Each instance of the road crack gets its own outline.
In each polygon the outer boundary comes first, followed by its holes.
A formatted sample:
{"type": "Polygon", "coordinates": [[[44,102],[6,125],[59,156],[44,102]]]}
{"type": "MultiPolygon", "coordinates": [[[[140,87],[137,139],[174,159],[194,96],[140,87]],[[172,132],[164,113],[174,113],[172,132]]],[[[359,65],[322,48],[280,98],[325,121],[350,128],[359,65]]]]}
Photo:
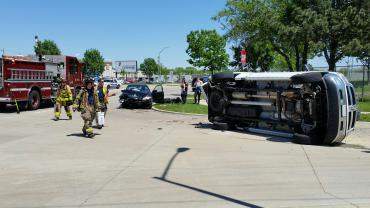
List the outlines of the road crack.
{"type": "Polygon", "coordinates": [[[313,172],[317,181],[319,184],[323,192],[328,195],[334,198],[342,201],[354,207],[359,208],[359,206],[343,198],[337,196],[327,191],[320,179],[316,170],[314,166],[303,145],[301,145],[301,147],[309,164],[310,165],[313,172]]]}
{"type": "Polygon", "coordinates": [[[99,188],[84,200],[79,206],[79,207],[83,207],[89,200],[95,196],[101,191],[109,184],[115,179],[122,174],[123,174],[127,172],[129,168],[133,167],[133,164],[136,162],[149,151],[157,144],[164,139],[164,138],[174,130],[175,129],[170,127],[170,128],[167,129],[171,129],[169,131],[165,132],[157,139],[147,147],[140,153],[126,166],[117,173],[114,175],[99,188]]]}

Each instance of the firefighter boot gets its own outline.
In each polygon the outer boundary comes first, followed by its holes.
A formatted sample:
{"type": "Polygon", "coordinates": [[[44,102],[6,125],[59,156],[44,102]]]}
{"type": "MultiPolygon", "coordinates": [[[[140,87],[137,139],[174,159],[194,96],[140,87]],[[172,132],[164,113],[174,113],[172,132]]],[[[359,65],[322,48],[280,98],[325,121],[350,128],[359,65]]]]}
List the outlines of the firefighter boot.
{"type": "Polygon", "coordinates": [[[69,120],[72,120],[72,114],[71,110],[69,106],[65,106],[65,110],[67,115],[69,118],[69,120]]]}
{"type": "Polygon", "coordinates": [[[67,112],[67,116],[69,117],[69,120],[72,120],[72,113],[71,112],[67,112]]]}
{"type": "Polygon", "coordinates": [[[59,120],[61,113],[61,107],[59,103],[56,103],[54,107],[54,113],[55,119],[53,120],[58,121],[59,120]]]}
{"type": "Polygon", "coordinates": [[[87,133],[85,129],[82,129],[82,131],[85,137],[86,135],[87,137],[87,133]]]}
{"type": "Polygon", "coordinates": [[[55,119],[53,120],[58,121],[60,117],[61,112],[60,114],[60,112],[55,112],[55,119]]]}
{"type": "Polygon", "coordinates": [[[89,138],[93,138],[94,136],[93,129],[94,128],[90,127],[86,129],[87,137],[89,138]]]}

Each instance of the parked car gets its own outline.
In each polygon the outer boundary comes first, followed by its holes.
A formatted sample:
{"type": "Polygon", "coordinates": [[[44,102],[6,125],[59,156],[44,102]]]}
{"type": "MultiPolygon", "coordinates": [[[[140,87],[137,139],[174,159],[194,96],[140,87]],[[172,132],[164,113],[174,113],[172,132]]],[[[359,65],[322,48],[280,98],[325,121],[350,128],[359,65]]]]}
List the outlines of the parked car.
{"type": "Polygon", "coordinates": [[[125,80],[122,78],[118,78],[117,80],[118,84],[122,85],[121,86],[125,84],[125,80]]]}
{"type": "Polygon", "coordinates": [[[163,88],[161,85],[157,85],[151,92],[147,84],[129,84],[126,88],[125,90],[122,90],[122,94],[120,95],[119,100],[123,108],[124,107],[144,107],[149,109],[153,108],[152,107],[153,102],[158,103],[163,103],[164,101],[164,95],[163,88]]]}
{"type": "Polygon", "coordinates": [[[116,81],[118,80],[110,79],[104,79],[104,86],[106,86],[109,90],[110,88],[119,89],[121,86],[121,84],[116,81]]]}
{"type": "Polygon", "coordinates": [[[266,72],[262,73],[242,72],[234,73],[221,73],[213,75],[208,83],[204,84],[203,88],[208,98],[208,120],[213,123],[215,128],[221,129],[234,128],[243,129],[252,132],[292,138],[295,142],[310,144],[338,144],[354,129],[358,113],[354,88],[342,74],[334,72],[266,72]]]}
{"type": "Polygon", "coordinates": [[[135,79],[130,78],[126,80],[126,83],[135,83],[135,79]]]}

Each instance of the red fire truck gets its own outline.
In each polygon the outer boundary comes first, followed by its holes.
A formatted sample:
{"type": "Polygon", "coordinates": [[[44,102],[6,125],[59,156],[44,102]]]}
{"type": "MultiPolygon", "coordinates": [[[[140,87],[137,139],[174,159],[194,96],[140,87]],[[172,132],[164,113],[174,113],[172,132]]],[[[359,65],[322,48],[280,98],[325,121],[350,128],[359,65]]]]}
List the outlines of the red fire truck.
{"type": "Polygon", "coordinates": [[[45,56],[41,59],[37,56],[3,56],[0,59],[0,109],[6,107],[6,104],[13,104],[17,103],[27,109],[34,110],[39,109],[41,102],[45,102],[50,101],[55,98],[56,92],[58,85],[56,81],[60,77],[67,81],[74,93],[78,92],[82,88],[83,80],[82,70],[83,64],[79,62],[76,57],[57,55],[59,56],[45,56]]]}

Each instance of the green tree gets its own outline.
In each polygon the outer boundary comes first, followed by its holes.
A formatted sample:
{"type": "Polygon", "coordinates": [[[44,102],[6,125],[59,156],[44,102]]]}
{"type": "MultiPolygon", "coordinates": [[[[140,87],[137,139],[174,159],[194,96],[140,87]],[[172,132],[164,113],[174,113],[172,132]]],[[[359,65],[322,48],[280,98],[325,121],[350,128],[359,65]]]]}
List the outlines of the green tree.
{"type": "Polygon", "coordinates": [[[370,14],[370,1],[357,1],[358,6],[361,6],[358,16],[360,16],[359,20],[355,21],[362,24],[360,25],[356,25],[360,28],[355,28],[360,35],[355,38],[352,39],[346,47],[345,49],[346,55],[348,55],[356,57],[362,62],[362,64],[368,67],[368,70],[370,70],[370,14]]]}
{"type": "Polygon", "coordinates": [[[187,36],[188,47],[186,51],[190,58],[188,61],[191,64],[196,67],[202,67],[206,70],[210,70],[213,74],[213,71],[219,71],[225,68],[228,64],[228,56],[225,49],[226,44],[226,40],[221,36],[214,30],[201,30],[199,31],[191,31],[187,36]]]}
{"type": "Polygon", "coordinates": [[[356,55],[359,57],[366,57],[366,51],[369,52],[369,47],[370,15],[370,1],[358,0],[339,0],[323,1],[324,2],[321,7],[317,7],[317,12],[322,16],[321,20],[325,22],[326,27],[324,28],[321,40],[321,46],[320,50],[324,55],[328,63],[330,71],[335,71],[335,67],[336,63],[347,55],[356,55]]]}
{"type": "Polygon", "coordinates": [[[123,69],[121,69],[120,74],[122,77],[126,78],[127,72],[123,69]]]}
{"type": "Polygon", "coordinates": [[[311,39],[315,37],[314,31],[317,30],[319,23],[315,21],[315,15],[309,12],[303,12],[294,2],[295,0],[286,1],[284,0],[269,0],[265,1],[261,0],[251,0],[247,1],[237,0],[228,0],[225,9],[221,11],[213,18],[223,24],[225,29],[227,29],[226,37],[230,40],[238,41],[240,45],[246,45],[250,47],[254,50],[251,54],[256,54],[253,61],[260,62],[261,67],[268,67],[273,61],[272,57],[282,56],[290,71],[298,70],[302,70],[308,59],[310,52],[314,50],[314,45],[311,39]],[[265,56],[269,60],[263,61],[265,56]],[[276,54],[271,53],[274,51],[276,54]]]}
{"type": "Polygon", "coordinates": [[[161,75],[167,76],[168,75],[169,75],[171,70],[166,68],[162,68],[161,71],[161,75]]]}
{"type": "Polygon", "coordinates": [[[42,41],[38,41],[36,45],[34,46],[34,50],[37,56],[38,55],[61,55],[61,52],[57,45],[54,41],[50,40],[44,40],[42,41]]]}
{"type": "Polygon", "coordinates": [[[233,60],[229,65],[241,71],[255,71],[259,68],[262,71],[269,71],[272,66],[274,62],[273,61],[276,55],[277,56],[279,55],[273,51],[271,45],[265,44],[262,42],[258,43],[251,43],[234,46],[231,48],[233,52],[233,60]],[[241,62],[241,53],[242,49],[246,49],[246,64],[243,66],[241,62]]]}
{"type": "Polygon", "coordinates": [[[185,69],[182,67],[177,67],[173,70],[173,74],[177,75],[181,75],[185,74],[185,69]]]}
{"type": "Polygon", "coordinates": [[[83,60],[84,64],[84,71],[83,69],[84,74],[90,76],[94,76],[102,74],[104,70],[104,59],[99,50],[97,49],[89,49],[85,51],[83,60]]]}
{"type": "Polygon", "coordinates": [[[214,19],[222,23],[227,32],[226,37],[230,40],[232,40],[249,45],[257,43],[263,45],[271,45],[274,51],[283,57],[290,71],[297,70],[303,70],[307,60],[315,55],[324,54],[329,66],[329,70],[333,71],[337,62],[345,56],[353,53],[353,46],[355,41],[358,41],[369,33],[369,16],[370,12],[369,8],[370,1],[360,0],[248,0],[228,0],[226,4],[226,8],[218,13],[214,19]]]}
{"type": "Polygon", "coordinates": [[[142,64],[140,64],[140,68],[141,70],[146,76],[151,77],[156,73],[158,73],[159,67],[155,60],[152,58],[146,58],[142,64]]]}

